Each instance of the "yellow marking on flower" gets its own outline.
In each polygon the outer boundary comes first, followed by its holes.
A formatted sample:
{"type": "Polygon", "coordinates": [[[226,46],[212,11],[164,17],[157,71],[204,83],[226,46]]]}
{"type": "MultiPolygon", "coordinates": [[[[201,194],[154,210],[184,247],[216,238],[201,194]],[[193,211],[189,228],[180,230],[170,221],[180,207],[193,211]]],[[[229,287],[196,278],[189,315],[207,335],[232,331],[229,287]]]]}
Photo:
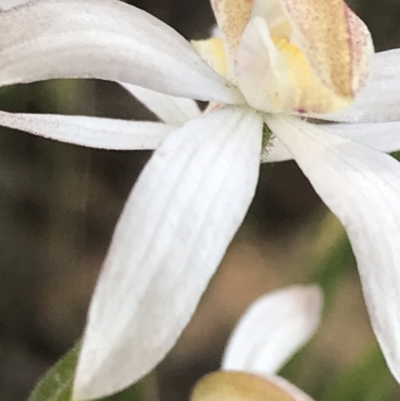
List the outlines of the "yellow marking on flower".
{"type": "Polygon", "coordinates": [[[349,105],[352,100],[352,96],[336,93],[322,83],[315,74],[305,53],[295,44],[290,42],[285,38],[272,38],[277,49],[284,59],[286,63],[288,76],[290,80],[290,85],[293,90],[292,96],[293,96],[292,102],[294,110],[301,112],[323,112],[327,110],[332,111],[338,111],[349,105]]]}
{"type": "Polygon", "coordinates": [[[285,391],[276,384],[259,376],[246,373],[238,372],[221,371],[212,373],[202,378],[195,387],[191,396],[190,401],[297,401],[292,395],[285,391]]]}
{"type": "MultiPolygon", "coordinates": [[[[311,88],[313,80],[313,75],[308,61],[306,57],[302,51],[295,44],[291,43],[285,38],[278,39],[272,39],[278,49],[285,59],[287,64],[292,82],[293,87],[299,88],[311,88]]],[[[299,99],[295,102],[297,103],[301,100],[299,99]]],[[[299,90],[300,93],[303,90],[299,90]]]]}
{"type": "Polygon", "coordinates": [[[222,38],[211,38],[207,40],[196,41],[192,41],[192,44],[206,62],[214,69],[223,76],[227,76],[228,69],[227,58],[224,43],[222,38]]]}
{"type": "Polygon", "coordinates": [[[255,16],[249,23],[242,37],[235,62],[235,73],[238,84],[248,103],[256,109],[266,112],[288,112],[317,113],[338,112],[350,104],[355,95],[344,93],[332,85],[327,84],[313,66],[309,55],[297,40],[295,34],[271,36],[271,30],[265,19],[260,16],[255,16]]]}

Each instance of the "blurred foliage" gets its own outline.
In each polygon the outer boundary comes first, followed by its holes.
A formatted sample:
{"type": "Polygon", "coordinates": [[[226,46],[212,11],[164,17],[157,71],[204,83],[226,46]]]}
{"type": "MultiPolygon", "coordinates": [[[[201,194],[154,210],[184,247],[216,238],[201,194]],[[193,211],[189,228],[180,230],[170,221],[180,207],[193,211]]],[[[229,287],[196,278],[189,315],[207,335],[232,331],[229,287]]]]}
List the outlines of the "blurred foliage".
{"type": "Polygon", "coordinates": [[[348,369],[341,373],[327,389],[320,401],[334,401],[338,400],[345,401],[354,401],[358,400],[371,401],[382,401],[392,399],[397,399],[395,392],[397,384],[393,379],[388,371],[385,361],[380,350],[374,342],[367,352],[348,369]]]}

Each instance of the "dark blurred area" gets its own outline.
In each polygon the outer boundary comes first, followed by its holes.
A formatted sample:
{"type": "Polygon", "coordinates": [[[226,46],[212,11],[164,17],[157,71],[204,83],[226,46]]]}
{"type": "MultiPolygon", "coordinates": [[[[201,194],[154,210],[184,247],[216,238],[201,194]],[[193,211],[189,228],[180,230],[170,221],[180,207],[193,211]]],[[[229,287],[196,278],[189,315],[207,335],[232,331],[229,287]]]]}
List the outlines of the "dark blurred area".
{"type": "MultiPolygon", "coordinates": [[[[0,286],[0,400],[24,401],[35,382],[76,340],[81,334],[90,297],[115,225],[125,200],[141,169],[150,156],[150,152],[103,151],[62,144],[1,128],[0,140],[0,286]]],[[[183,401],[195,381],[204,373],[217,369],[225,342],[238,317],[255,298],[267,291],[293,283],[308,282],[313,276],[320,253],[329,249],[329,245],[316,248],[315,243],[326,237],[320,230],[326,225],[325,208],[295,164],[291,162],[262,166],[260,183],[250,212],[204,297],[196,315],[177,345],[157,372],[162,401],[183,401]]],[[[298,365],[297,383],[316,396],[324,393],[324,387],[365,352],[373,340],[360,289],[357,273],[352,265],[342,277],[331,310],[319,333],[307,350],[307,354],[298,365]]],[[[102,116],[132,119],[154,119],[153,115],[115,83],[67,80],[40,83],[2,89],[0,93],[1,110],[102,116]]],[[[139,0],[129,2],[146,10],[171,25],[189,39],[207,38],[214,21],[208,0],[139,0]]],[[[395,0],[360,0],[351,4],[371,29],[378,50],[400,46],[400,3],[395,0]]],[[[399,392],[391,396],[398,400],[399,392]]]]}

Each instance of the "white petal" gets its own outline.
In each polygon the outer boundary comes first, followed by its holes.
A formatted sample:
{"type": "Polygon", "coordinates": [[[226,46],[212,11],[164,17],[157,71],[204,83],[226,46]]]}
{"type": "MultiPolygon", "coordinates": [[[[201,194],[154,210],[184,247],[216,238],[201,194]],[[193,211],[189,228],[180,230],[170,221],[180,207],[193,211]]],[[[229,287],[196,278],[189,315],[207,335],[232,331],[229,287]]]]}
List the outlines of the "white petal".
{"type": "Polygon", "coordinates": [[[330,134],[304,121],[280,117],[270,117],[267,122],[271,129],[288,148],[318,194],[346,228],[357,262],[372,325],[389,367],[396,378],[400,382],[400,229],[400,163],[390,156],[342,137],[330,134]]]}
{"type": "Polygon", "coordinates": [[[252,305],[240,320],[227,345],[222,364],[222,369],[241,371],[258,374],[269,374],[277,372],[310,338],[319,326],[322,303],[322,294],[318,287],[314,286],[305,287],[295,286],[268,294],[262,297],[252,305]]]}
{"type": "Polygon", "coordinates": [[[236,89],[207,65],[188,42],[170,27],[144,11],[116,0],[44,0],[32,2],[0,14],[0,86],[57,78],[96,78],[134,84],[172,95],[193,98],[201,100],[214,100],[229,103],[234,103],[241,98],[236,89]]]}
{"type": "MultiPolygon", "coordinates": [[[[387,122],[389,123],[353,124],[346,124],[342,123],[334,124],[320,124],[319,127],[334,134],[351,139],[359,143],[364,144],[378,150],[389,153],[400,150],[400,122],[387,122]]],[[[294,159],[289,150],[282,143],[279,139],[274,138],[272,143],[268,150],[263,153],[262,162],[279,162],[294,159]]]]}
{"type": "Polygon", "coordinates": [[[332,121],[353,122],[379,122],[400,121],[400,49],[396,49],[375,54],[372,59],[371,72],[371,78],[365,89],[357,96],[354,102],[349,108],[338,114],[327,114],[313,115],[318,118],[332,121]]]}
{"type": "Polygon", "coordinates": [[[355,141],[366,145],[378,150],[389,153],[400,150],[400,122],[389,122],[387,123],[355,124],[326,124],[320,125],[320,128],[341,136],[349,138],[355,141]]]}
{"type": "Polygon", "coordinates": [[[197,104],[194,100],[190,99],[175,97],[157,92],[137,86],[128,84],[121,83],[122,86],[142,103],[162,121],[168,124],[177,125],[181,125],[189,120],[200,116],[201,112],[197,104]]]}
{"type": "Polygon", "coordinates": [[[7,10],[13,8],[17,6],[28,2],[30,0],[0,0],[0,10],[7,10]]]}
{"type": "Polygon", "coordinates": [[[114,119],[94,117],[35,114],[11,113],[0,111],[0,125],[7,127],[24,131],[40,136],[63,142],[96,148],[115,150],[135,150],[154,149],[158,147],[167,134],[176,128],[162,123],[129,121],[114,119]]]}
{"type": "Polygon", "coordinates": [[[203,292],[221,260],[232,238],[242,221],[253,197],[258,177],[262,132],[262,117],[248,108],[232,108],[228,107],[191,121],[169,135],[147,164],[128,200],[119,222],[92,301],[74,388],[75,400],[97,398],[117,391],[131,384],[148,372],[164,357],[174,344],[191,317],[203,292]]]}

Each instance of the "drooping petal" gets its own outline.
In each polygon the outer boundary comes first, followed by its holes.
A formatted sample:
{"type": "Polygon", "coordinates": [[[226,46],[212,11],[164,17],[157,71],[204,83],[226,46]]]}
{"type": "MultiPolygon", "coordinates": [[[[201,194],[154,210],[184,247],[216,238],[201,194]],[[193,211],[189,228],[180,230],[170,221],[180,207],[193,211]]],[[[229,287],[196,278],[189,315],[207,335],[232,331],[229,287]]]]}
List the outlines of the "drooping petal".
{"type": "MultiPolygon", "coordinates": [[[[387,123],[357,124],[322,124],[318,125],[320,128],[342,137],[351,139],[359,143],[364,144],[377,150],[388,153],[395,152],[400,150],[400,122],[391,122],[387,123]]],[[[262,162],[279,162],[294,159],[289,150],[282,143],[278,138],[274,138],[271,144],[265,152],[262,152],[262,162]]]]}
{"type": "Polygon", "coordinates": [[[275,116],[267,116],[268,124],[270,128],[290,151],[318,194],[346,228],[357,262],[365,298],[371,319],[372,326],[382,349],[389,367],[396,379],[400,381],[400,262],[400,163],[390,156],[342,137],[328,133],[317,127],[300,120],[275,116]]]}
{"type": "Polygon", "coordinates": [[[0,14],[0,86],[57,78],[96,78],[138,85],[172,95],[193,98],[206,101],[213,100],[229,103],[240,101],[241,96],[225,79],[212,70],[185,39],[170,27],[144,11],[116,0],[44,0],[31,2],[0,14]]]}
{"type": "Polygon", "coordinates": [[[344,110],[340,113],[315,115],[317,118],[334,121],[353,122],[381,122],[400,121],[400,49],[396,49],[375,54],[372,60],[370,79],[366,87],[356,98],[354,102],[349,108],[344,110]]]}
{"type": "Polygon", "coordinates": [[[271,293],[262,297],[252,305],[240,320],[230,339],[225,352],[222,364],[224,370],[244,371],[249,373],[262,374],[276,373],[290,357],[306,343],[314,333],[319,324],[322,304],[322,294],[318,287],[312,286],[306,287],[296,286],[271,293]]]}
{"type": "Polygon", "coordinates": [[[191,119],[199,117],[201,112],[197,104],[194,100],[167,95],[147,89],[133,85],[121,83],[122,86],[132,95],[142,103],[162,121],[168,124],[176,125],[178,126],[186,122],[191,119]]]}
{"type": "Polygon", "coordinates": [[[76,400],[92,399],[118,391],[134,382],[152,369],[172,347],[191,317],[203,292],[221,260],[232,238],[242,221],[253,197],[258,177],[262,132],[262,117],[250,109],[228,107],[191,121],[170,134],[154,154],[139,178],[121,216],[92,301],[76,376],[74,395],[76,400]]]}
{"type": "Polygon", "coordinates": [[[165,137],[177,127],[161,123],[132,121],[95,117],[56,115],[13,113],[0,111],[0,126],[2,126],[28,132],[40,136],[63,142],[95,148],[114,150],[136,150],[153,149],[157,148],[165,137]]]}
{"type": "Polygon", "coordinates": [[[218,24],[224,35],[227,45],[228,51],[232,59],[234,58],[239,43],[244,30],[250,18],[254,1],[255,0],[211,0],[212,7],[218,24]]]}
{"type": "Polygon", "coordinates": [[[222,371],[209,374],[202,378],[196,385],[189,400],[192,401],[312,401],[310,397],[292,384],[282,378],[275,376],[261,376],[245,373],[247,372],[227,372],[222,371]]]}

